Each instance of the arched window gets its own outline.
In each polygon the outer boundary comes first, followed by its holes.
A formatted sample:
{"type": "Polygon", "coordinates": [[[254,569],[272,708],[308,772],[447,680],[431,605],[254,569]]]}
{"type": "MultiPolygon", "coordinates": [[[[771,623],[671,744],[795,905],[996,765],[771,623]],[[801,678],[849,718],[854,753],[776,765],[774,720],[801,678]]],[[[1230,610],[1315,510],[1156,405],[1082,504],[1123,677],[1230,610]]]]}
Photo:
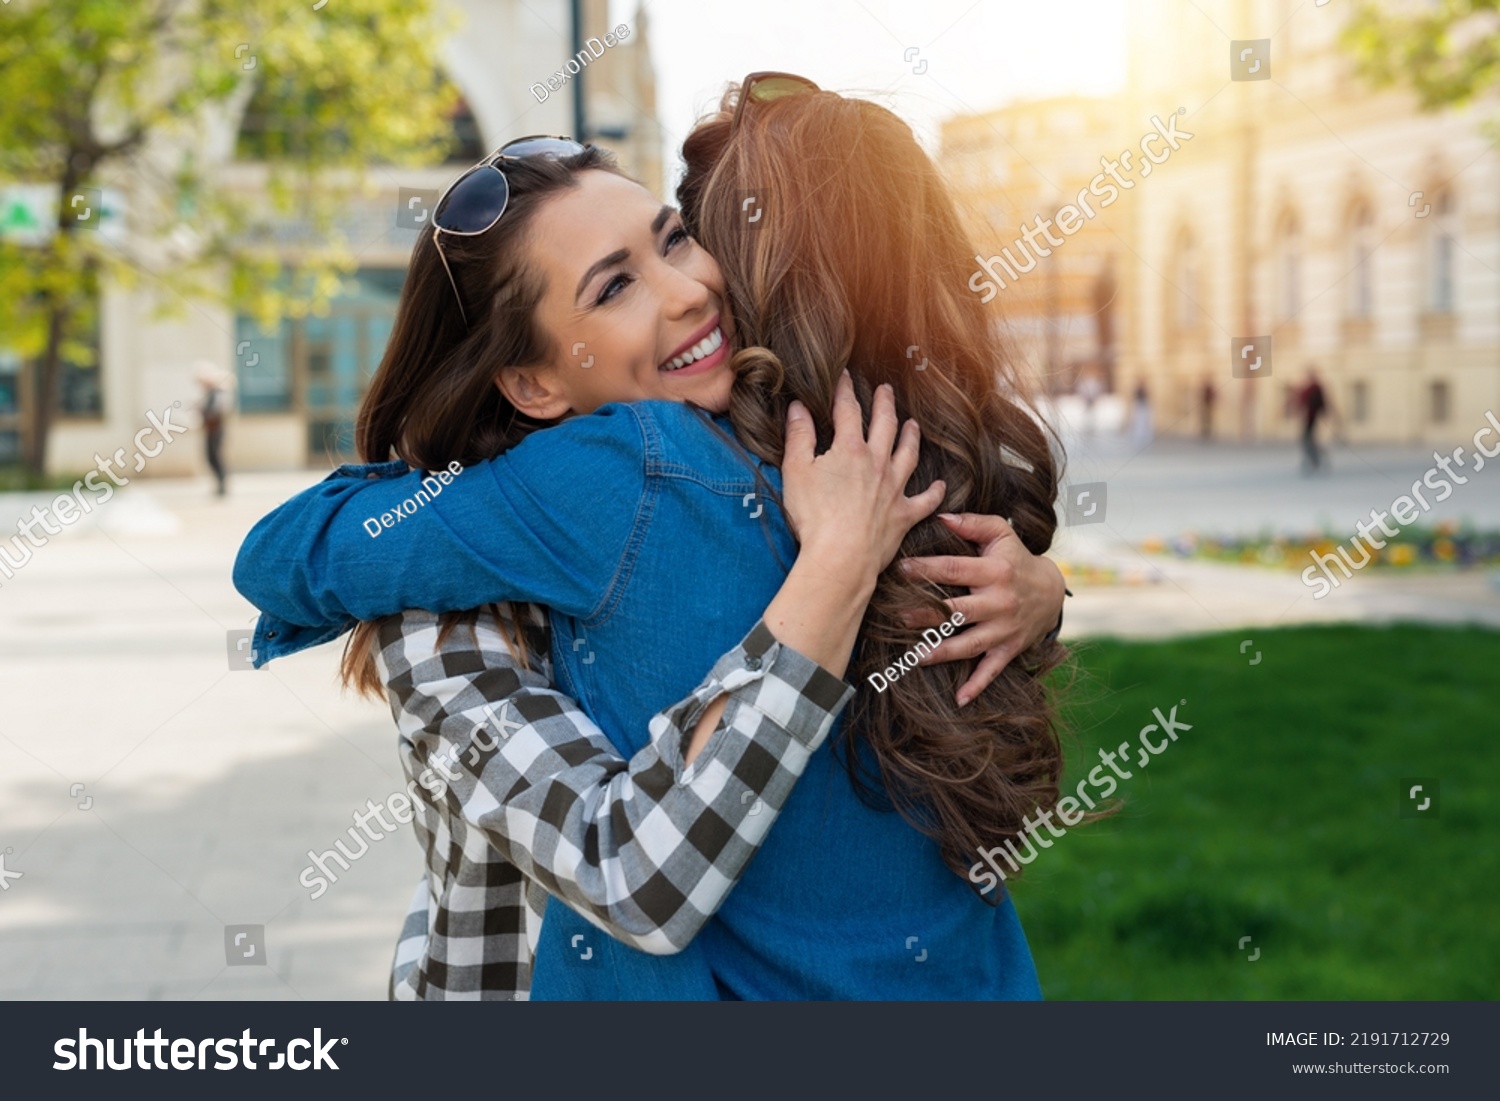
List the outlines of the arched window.
{"type": "Polygon", "coordinates": [[[1359,199],[1352,209],[1348,220],[1349,266],[1347,312],[1350,317],[1362,319],[1372,317],[1374,291],[1373,252],[1375,245],[1375,234],[1373,213],[1369,203],[1359,199]]]}
{"type": "Polygon", "coordinates": [[[1434,313],[1452,313],[1455,307],[1455,273],[1457,242],[1457,221],[1456,204],[1450,190],[1445,188],[1434,197],[1428,238],[1428,307],[1434,313]]]}
{"type": "Polygon", "coordinates": [[[1200,260],[1196,241],[1192,230],[1184,227],[1178,234],[1172,267],[1172,280],[1173,284],[1170,314],[1171,327],[1179,332],[1189,332],[1197,328],[1199,318],[1201,286],[1200,260]]]}
{"type": "Polygon", "coordinates": [[[1293,322],[1301,308],[1301,254],[1300,225],[1295,213],[1288,211],[1278,220],[1274,240],[1272,281],[1273,287],[1273,315],[1278,323],[1293,322]]]}

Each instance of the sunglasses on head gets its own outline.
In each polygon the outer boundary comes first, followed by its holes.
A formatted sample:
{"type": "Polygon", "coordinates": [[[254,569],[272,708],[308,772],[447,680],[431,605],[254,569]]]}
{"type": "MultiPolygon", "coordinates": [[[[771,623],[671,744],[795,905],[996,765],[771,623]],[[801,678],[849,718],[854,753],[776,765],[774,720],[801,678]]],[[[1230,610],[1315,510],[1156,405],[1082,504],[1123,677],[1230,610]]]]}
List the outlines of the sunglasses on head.
{"type": "Polygon", "coordinates": [[[735,133],[748,102],[764,103],[793,95],[820,92],[820,87],[807,78],[784,72],[767,71],[748,74],[741,83],[740,91],[731,125],[731,137],[735,133]]]}
{"type": "Polygon", "coordinates": [[[466,328],[468,322],[457,284],[442,247],[442,233],[465,237],[478,236],[492,229],[500,220],[508,204],[510,188],[503,166],[504,162],[534,157],[561,159],[585,152],[589,147],[570,138],[539,135],[509,141],[493,154],[467,171],[445,190],[438,202],[433,215],[434,242],[451,284],[466,328]]]}

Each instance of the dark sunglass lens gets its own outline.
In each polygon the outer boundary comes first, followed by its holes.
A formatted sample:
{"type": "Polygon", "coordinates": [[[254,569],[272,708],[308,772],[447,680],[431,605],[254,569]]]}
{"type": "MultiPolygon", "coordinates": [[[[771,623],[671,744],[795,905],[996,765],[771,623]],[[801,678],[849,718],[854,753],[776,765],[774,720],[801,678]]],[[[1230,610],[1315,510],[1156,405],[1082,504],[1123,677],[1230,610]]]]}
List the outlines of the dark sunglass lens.
{"type": "Polygon", "coordinates": [[[518,140],[503,147],[499,151],[501,156],[517,159],[534,156],[545,156],[553,158],[562,158],[576,155],[585,151],[585,146],[570,139],[544,137],[518,140]]]}
{"type": "Polygon", "coordinates": [[[456,233],[473,234],[482,232],[495,224],[504,210],[508,199],[509,187],[504,174],[492,166],[482,166],[473,170],[454,185],[434,215],[434,222],[440,228],[456,233]]]}

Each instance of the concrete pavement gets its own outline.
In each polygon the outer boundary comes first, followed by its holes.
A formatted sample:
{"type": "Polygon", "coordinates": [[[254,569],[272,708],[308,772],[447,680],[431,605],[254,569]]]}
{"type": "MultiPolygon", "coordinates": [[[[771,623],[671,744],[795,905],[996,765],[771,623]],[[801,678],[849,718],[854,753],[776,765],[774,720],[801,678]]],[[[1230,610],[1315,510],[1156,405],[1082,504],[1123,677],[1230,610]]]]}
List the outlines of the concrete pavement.
{"type": "MultiPolygon", "coordinates": [[[[339,649],[327,645],[254,672],[229,672],[225,632],[251,626],[254,612],[232,588],[229,570],[239,541],[256,519],[320,473],[238,475],[227,500],[214,500],[205,481],[140,481],[50,542],[0,588],[0,849],[7,875],[0,893],[0,998],[326,999],[381,998],[396,931],[421,867],[410,832],[380,840],[316,902],[298,880],[309,850],[326,851],[351,826],[353,813],[403,787],[388,708],[342,694],[335,681],[339,649]],[[263,941],[252,931],[232,944],[231,926],[263,926],[263,941]]],[[[1131,545],[1150,535],[1330,525],[1339,531],[1391,500],[1431,465],[1431,454],[1407,448],[1336,455],[1329,477],[1301,480],[1290,450],[1161,443],[1140,454],[1112,438],[1076,444],[1069,480],[1108,482],[1106,521],[1062,529],[1056,554],[1067,561],[1114,563],[1139,584],[1075,587],[1066,638],[1095,632],[1148,636],[1320,619],[1409,617],[1500,624],[1500,596],[1482,572],[1429,579],[1366,575],[1317,602],[1292,573],[1142,557],[1131,545]]],[[[1499,465],[1450,497],[1442,514],[1500,527],[1499,465]]],[[[0,531],[10,532],[35,499],[0,495],[0,531]]]]}

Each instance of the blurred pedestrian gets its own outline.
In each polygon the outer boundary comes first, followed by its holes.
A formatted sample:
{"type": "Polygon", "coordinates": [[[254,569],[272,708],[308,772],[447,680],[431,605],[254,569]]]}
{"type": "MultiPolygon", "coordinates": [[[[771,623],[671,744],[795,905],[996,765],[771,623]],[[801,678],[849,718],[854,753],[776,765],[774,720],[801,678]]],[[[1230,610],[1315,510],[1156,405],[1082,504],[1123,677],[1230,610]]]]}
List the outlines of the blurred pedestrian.
{"type": "Polygon", "coordinates": [[[209,361],[199,361],[196,371],[196,378],[203,391],[203,398],[197,406],[204,434],[206,457],[217,483],[216,496],[226,496],[226,471],[223,459],[223,444],[225,425],[231,402],[232,381],[209,361]]]}
{"type": "Polygon", "coordinates": [[[1132,443],[1139,449],[1148,446],[1152,441],[1154,434],[1149,396],[1144,381],[1139,381],[1134,391],[1131,430],[1132,443]]]}
{"type": "Polygon", "coordinates": [[[1304,474],[1309,474],[1323,467],[1323,457],[1316,438],[1318,421],[1331,410],[1326,394],[1318,379],[1315,369],[1309,367],[1307,380],[1298,397],[1303,419],[1302,446],[1303,451],[1302,470],[1304,474]]]}
{"type": "Polygon", "coordinates": [[[1200,394],[1200,435],[1203,440],[1210,441],[1213,437],[1213,416],[1217,393],[1211,379],[1205,379],[1200,394]]]}
{"type": "Polygon", "coordinates": [[[1085,435],[1092,435],[1095,428],[1095,406],[1098,399],[1104,392],[1105,386],[1097,371],[1090,367],[1085,369],[1076,386],[1075,392],[1082,398],[1085,408],[1083,422],[1085,435]]]}

